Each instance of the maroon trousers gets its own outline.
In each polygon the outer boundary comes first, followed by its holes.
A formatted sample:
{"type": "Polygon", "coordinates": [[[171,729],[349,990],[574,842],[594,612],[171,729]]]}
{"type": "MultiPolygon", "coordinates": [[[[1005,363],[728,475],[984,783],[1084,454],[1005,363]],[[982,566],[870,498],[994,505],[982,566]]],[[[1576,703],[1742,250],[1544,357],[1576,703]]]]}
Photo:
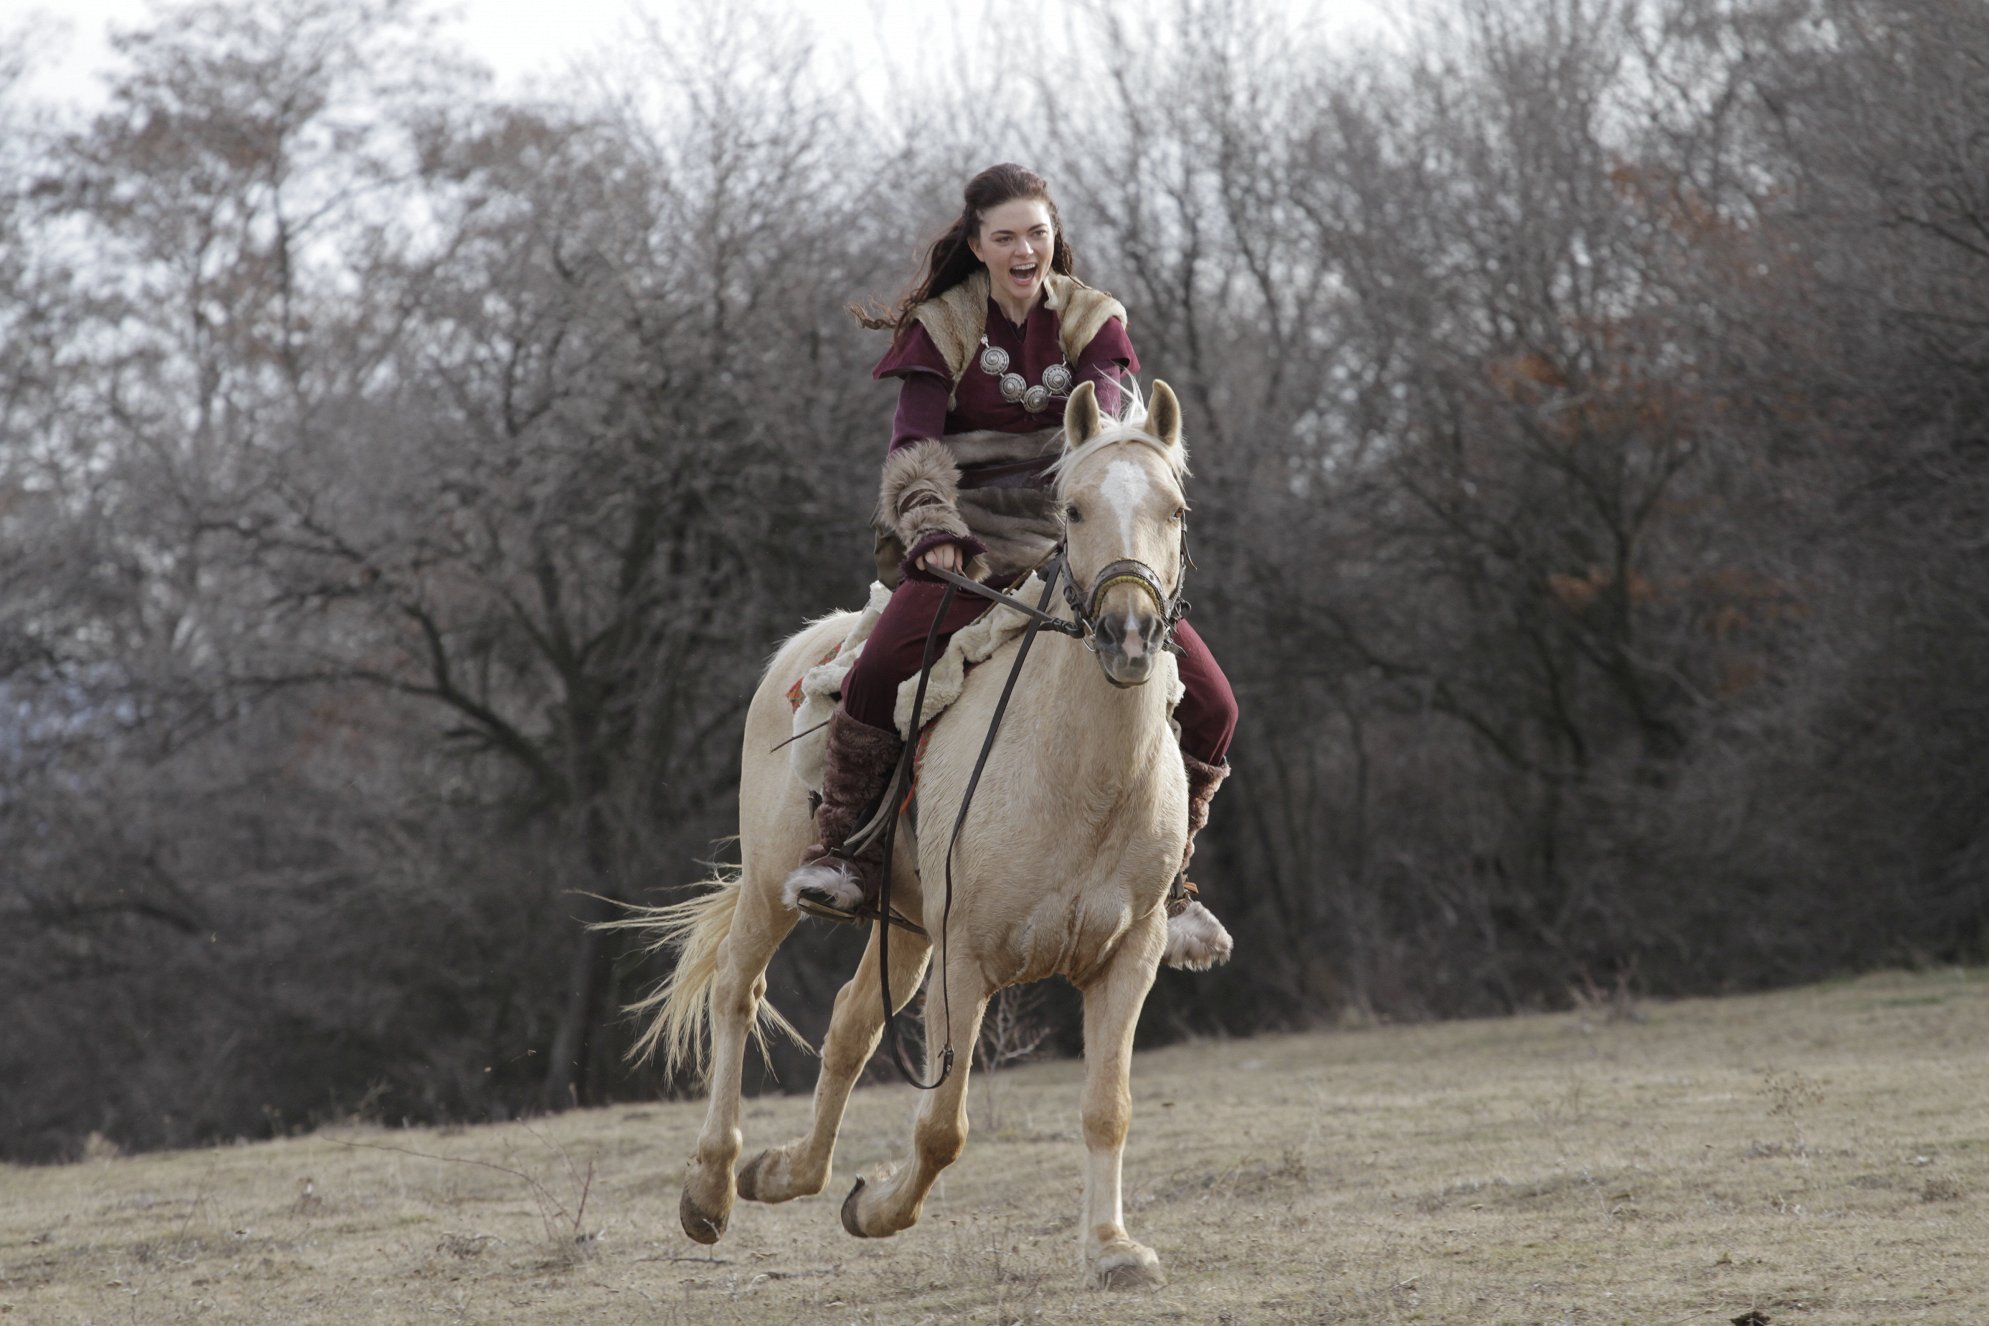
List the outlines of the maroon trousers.
{"type": "MultiPolygon", "coordinates": [[[[900,583],[843,683],[843,703],[850,716],[877,728],[893,729],[897,689],[905,679],[916,674],[923,659],[926,637],[947,586],[938,582],[908,580],[900,583]]],[[[1181,728],[1181,747],[1189,754],[1213,766],[1223,763],[1237,723],[1237,702],[1230,686],[1208,647],[1187,620],[1177,623],[1173,637],[1183,652],[1176,658],[1185,693],[1174,714],[1181,728]]],[[[935,650],[942,650],[952,634],[969,624],[989,606],[986,600],[965,593],[957,594],[941,624],[935,650]]]]}

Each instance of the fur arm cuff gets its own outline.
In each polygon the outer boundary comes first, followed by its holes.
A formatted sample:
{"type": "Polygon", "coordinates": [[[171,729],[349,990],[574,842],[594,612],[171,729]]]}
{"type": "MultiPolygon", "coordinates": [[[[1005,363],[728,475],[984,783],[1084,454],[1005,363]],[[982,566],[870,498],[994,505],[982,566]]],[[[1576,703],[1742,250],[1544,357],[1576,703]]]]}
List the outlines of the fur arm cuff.
{"type": "Polygon", "coordinates": [[[880,525],[892,531],[908,548],[917,544],[926,534],[937,531],[964,537],[968,530],[958,511],[958,468],[945,443],[928,439],[895,449],[885,458],[876,516],[880,525]]]}
{"type": "Polygon", "coordinates": [[[958,469],[950,450],[943,442],[928,439],[890,452],[884,466],[876,517],[879,527],[894,534],[904,548],[911,551],[907,561],[942,542],[957,542],[972,558],[964,572],[975,579],[987,573],[980,542],[972,537],[958,507],[958,469]]]}

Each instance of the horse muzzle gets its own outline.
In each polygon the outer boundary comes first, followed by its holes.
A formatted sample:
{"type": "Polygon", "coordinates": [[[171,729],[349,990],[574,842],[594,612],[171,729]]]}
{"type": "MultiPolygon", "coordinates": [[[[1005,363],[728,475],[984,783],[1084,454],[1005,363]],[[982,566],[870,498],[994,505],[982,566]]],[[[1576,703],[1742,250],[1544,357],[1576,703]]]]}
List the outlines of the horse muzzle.
{"type": "Polygon", "coordinates": [[[1137,612],[1108,613],[1095,620],[1091,642],[1105,676],[1113,685],[1124,688],[1142,685],[1151,678],[1156,664],[1166,645],[1168,630],[1167,620],[1158,614],[1137,612]]]}

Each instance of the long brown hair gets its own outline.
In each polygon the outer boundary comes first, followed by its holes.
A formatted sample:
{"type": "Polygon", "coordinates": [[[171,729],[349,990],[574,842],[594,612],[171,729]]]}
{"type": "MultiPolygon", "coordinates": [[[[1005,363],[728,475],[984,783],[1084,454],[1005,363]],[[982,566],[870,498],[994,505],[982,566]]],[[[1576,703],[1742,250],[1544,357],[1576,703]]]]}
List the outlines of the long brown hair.
{"type": "Polygon", "coordinates": [[[1047,206],[1052,220],[1054,249],[1050,271],[1071,276],[1075,259],[1046,179],[1015,163],[1001,163],[983,170],[969,180],[964,190],[962,212],[927,250],[919,282],[891,306],[851,305],[849,311],[865,328],[893,330],[894,337],[910,324],[914,308],[967,280],[981,265],[968,245],[969,238],[977,238],[986,213],[1015,199],[1038,199],[1047,206]]]}

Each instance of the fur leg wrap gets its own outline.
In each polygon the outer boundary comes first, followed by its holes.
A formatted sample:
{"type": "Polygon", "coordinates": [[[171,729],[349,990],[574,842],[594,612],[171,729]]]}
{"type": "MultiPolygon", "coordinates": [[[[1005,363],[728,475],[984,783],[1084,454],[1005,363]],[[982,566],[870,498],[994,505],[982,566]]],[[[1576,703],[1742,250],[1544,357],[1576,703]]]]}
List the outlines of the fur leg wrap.
{"type": "Polygon", "coordinates": [[[1232,954],[1233,940],[1223,924],[1196,899],[1197,887],[1187,879],[1187,869],[1193,857],[1196,836],[1206,825],[1213,796],[1230,773],[1229,763],[1210,765],[1182,751],[1188,784],[1188,834],[1175,892],[1168,905],[1168,935],[1163,960],[1168,966],[1199,971],[1227,961],[1232,954]]]}
{"type": "Polygon", "coordinates": [[[876,517],[879,528],[893,533],[907,553],[907,563],[942,542],[959,543],[967,559],[963,574],[975,579],[986,578],[988,568],[981,542],[972,535],[959,509],[959,472],[953,454],[943,441],[926,440],[892,451],[884,464],[876,517]]]}
{"type": "Polygon", "coordinates": [[[1213,796],[1230,774],[1230,766],[1226,760],[1219,765],[1208,764],[1183,751],[1182,757],[1188,780],[1188,841],[1182,869],[1192,859],[1194,839],[1206,825],[1213,796]]]}
{"type": "Polygon", "coordinates": [[[818,841],[804,852],[802,861],[783,884],[783,898],[790,907],[803,895],[839,910],[852,911],[876,895],[883,865],[880,840],[854,856],[843,856],[838,849],[867,821],[896,766],[903,744],[897,732],[869,726],[837,707],[829,720],[822,799],[815,816],[818,841]]]}

